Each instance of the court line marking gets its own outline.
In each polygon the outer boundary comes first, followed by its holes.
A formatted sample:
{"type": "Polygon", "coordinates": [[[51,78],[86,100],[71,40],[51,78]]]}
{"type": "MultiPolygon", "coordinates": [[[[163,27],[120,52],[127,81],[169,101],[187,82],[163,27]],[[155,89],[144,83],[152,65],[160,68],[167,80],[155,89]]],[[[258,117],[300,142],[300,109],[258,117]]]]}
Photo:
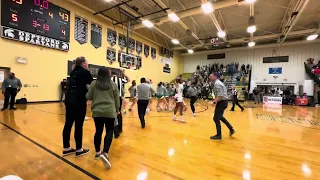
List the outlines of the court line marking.
{"type": "Polygon", "coordinates": [[[312,115],[311,115],[308,113],[302,111],[297,108],[291,107],[289,108],[291,108],[302,113],[314,118],[318,120],[319,120],[318,117],[316,117],[312,115]]]}
{"type": "Polygon", "coordinates": [[[24,138],[35,145],[44,150],[50,154],[63,161],[71,166],[76,169],[93,179],[97,180],[101,180],[101,179],[87,171],[83,169],[77,165],[60,156],[49,149],[40,144],[23,134],[7,125],[0,121],[0,125],[1,124],[11,130],[24,138]]]}

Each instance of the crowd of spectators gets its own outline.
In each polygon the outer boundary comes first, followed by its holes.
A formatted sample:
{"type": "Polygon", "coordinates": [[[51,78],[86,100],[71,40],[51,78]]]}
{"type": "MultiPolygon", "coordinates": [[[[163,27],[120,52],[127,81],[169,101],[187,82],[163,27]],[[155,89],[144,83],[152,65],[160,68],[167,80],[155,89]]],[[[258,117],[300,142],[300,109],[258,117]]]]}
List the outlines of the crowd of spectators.
{"type": "Polygon", "coordinates": [[[308,60],[307,58],[307,64],[309,68],[310,68],[312,73],[317,74],[315,75],[320,76],[320,59],[317,64],[314,64],[314,60],[313,58],[309,58],[308,60]]]}

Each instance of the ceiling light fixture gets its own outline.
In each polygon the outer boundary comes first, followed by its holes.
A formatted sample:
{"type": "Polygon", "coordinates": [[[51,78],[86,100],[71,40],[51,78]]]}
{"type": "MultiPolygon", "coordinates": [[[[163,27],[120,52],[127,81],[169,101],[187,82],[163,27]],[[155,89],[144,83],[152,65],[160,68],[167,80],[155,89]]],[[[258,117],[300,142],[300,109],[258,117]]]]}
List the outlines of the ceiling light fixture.
{"type": "Polygon", "coordinates": [[[104,0],[104,1],[109,3],[110,2],[113,0],[104,0]]]}
{"type": "Polygon", "coordinates": [[[149,28],[152,28],[154,26],[152,22],[148,20],[144,20],[142,21],[143,25],[144,25],[149,28]]]}
{"type": "Polygon", "coordinates": [[[217,33],[218,37],[222,38],[226,37],[226,32],[224,31],[220,31],[217,33]]]}
{"type": "Polygon", "coordinates": [[[190,49],[188,49],[188,53],[190,54],[194,53],[194,50],[190,49]]]}
{"type": "Polygon", "coordinates": [[[176,22],[180,20],[180,18],[174,13],[170,13],[169,15],[168,13],[168,17],[174,22],[176,22]]]}
{"type": "Polygon", "coordinates": [[[209,2],[202,4],[201,7],[204,13],[207,14],[214,12],[213,11],[213,7],[211,3],[209,2]]]}
{"type": "Polygon", "coordinates": [[[250,47],[254,47],[255,46],[255,42],[253,41],[252,41],[248,43],[249,48],[250,47]]]}
{"type": "Polygon", "coordinates": [[[256,32],[256,26],[254,25],[252,25],[248,27],[247,30],[248,33],[252,33],[256,32]]]}
{"type": "Polygon", "coordinates": [[[247,2],[245,3],[251,4],[255,2],[257,0],[244,0],[247,2]]]}
{"type": "Polygon", "coordinates": [[[313,34],[307,37],[308,42],[309,41],[315,40],[318,36],[318,34],[313,34]]]}
{"type": "Polygon", "coordinates": [[[179,44],[179,40],[175,39],[173,39],[171,40],[173,44],[179,44]]]}

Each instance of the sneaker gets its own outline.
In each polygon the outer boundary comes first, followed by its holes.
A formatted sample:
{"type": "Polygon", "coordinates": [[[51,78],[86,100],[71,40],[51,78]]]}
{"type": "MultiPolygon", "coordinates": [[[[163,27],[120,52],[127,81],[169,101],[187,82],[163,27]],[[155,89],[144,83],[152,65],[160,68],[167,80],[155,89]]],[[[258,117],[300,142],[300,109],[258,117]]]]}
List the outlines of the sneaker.
{"type": "Polygon", "coordinates": [[[90,150],[88,149],[84,149],[80,152],[77,152],[75,153],[75,157],[79,157],[87,154],[87,152],[88,154],[90,150]]]}
{"type": "Polygon", "coordinates": [[[86,116],[85,115],[85,120],[89,120],[90,118],[86,116]]]}
{"type": "Polygon", "coordinates": [[[230,111],[235,111],[231,109],[230,111]]]}
{"type": "Polygon", "coordinates": [[[173,117],[173,121],[177,121],[177,118],[175,114],[173,117]]]}
{"type": "Polygon", "coordinates": [[[196,113],[193,113],[193,117],[196,117],[196,113]]]}
{"type": "Polygon", "coordinates": [[[145,124],[142,124],[141,127],[143,130],[145,128],[145,124]]]}
{"type": "Polygon", "coordinates": [[[10,110],[17,110],[17,108],[15,107],[11,107],[10,110]]]}
{"type": "Polygon", "coordinates": [[[7,108],[2,108],[1,111],[3,111],[7,110],[7,108]]]}
{"type": "Polygon", "coordinates": [[[101,159],[104,164],[105,168],[107,169],[111,169],[111,164],[109,160],[107,155],[104,153],[102,154],[101,154],[99,158],[101,159]]]}
{"type": "Polygon", "coordinates": [[[150,111],[150,109],[146,109],[146,113],[149,113],[150,111]]]}
{"type": "Polygon", "coordinates": [[[223,138],[221,136],[217,135],[213,136],[211,136],[210,139],[213,140],[221,140],[223,138]]]}
{"type": "Polygon", "coordinates": [[[230,134],[228,135],[233,136],[235,134],[235,130],[233,128],[231,131],[230,129],[230,134]]]}
{"type": "Polygon", "coordinates": [[[63,156],[66,156],[72,154],[76,152],[76,150],[71,148],[70,150],[64,151],[63,152],[63,156]]]}
{"type": "Polygon", "coordinates": [[[179,121],[182,123],[186,123],[186,122],[183,118],[179,121]]]}
{"type": "Polygon", "coordinates": [[[96,153],[95,158],[96,160],[100,158],[98,157],[100,157],[102,153],[100,152],[98,153],[96,153]]]}
{"type": "Polygon", "coordinates": [[[243,112],[244,110],[245,109],[240,110],[243,112]]]}

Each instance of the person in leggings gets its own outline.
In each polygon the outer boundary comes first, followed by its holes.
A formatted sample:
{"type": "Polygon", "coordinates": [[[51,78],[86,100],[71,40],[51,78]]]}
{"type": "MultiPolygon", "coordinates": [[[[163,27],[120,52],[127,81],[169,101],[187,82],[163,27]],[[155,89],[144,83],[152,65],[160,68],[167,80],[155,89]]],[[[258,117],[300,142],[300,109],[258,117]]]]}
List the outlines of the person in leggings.
{"type": "Polygon", "coordinates": [[[75,153],[75,156],[78,157],[82,156],[88,153],[90,149],[84,149],[82,146],[83,129],[83,125],[86,113],[87,103],[86,94],[88,90],[87,87],[92,83],[92,77],[88,69],[88,64],[87,60],[83,57],[79,57],[75,60],[72,72],[70,74],[70,78],[68,82],[68,87],[65,100],[65,107],[66,111],[65,120],[65,124],[63,130],[63,157],[75,153]],[[76,144],[76,149],[71,148],[70,143],[70,137],[73,124],[75,124],[74,133],[74,137],[76,144]]]}
{"type": "Polygon", "coordinates": [[[117,86],[111,79],[109,70],[105,67],[99,68],[97,80],[91,83],[89,87],[88,92],[86,96],[87,99],[92,101],[91,109],[94,120],[96,131],[94,137],[94,142],[96,153],[95,157],[96,159],[100,158],[103,161],[105,168],[109,169],[111,168],[111,164],[109,160],[108,154],[112,141],[115,122],[115,119],[119,113],[120,102],[119,95],[119,91],[117,86]],[[105,127],[106,131],[106,134],[104,138],[104,143],[103,150],[100,149],[102,134],[105,127]]]}
{"type": "Polygon", "coordinates": [[[188,95],[190,98],[190,103],[191,109],[193,113],[194,118],[196,115],[195,107],[194,105],[198,98],[197,97],[197,92],[196,83],[192,83],[190,87],[188,89],[188,95]]]}
{"type": "Polygon", "coordinates": [[[178,120],[176,114],[178,111],[179,110],[181,118],[180,121],[181,123],[185,123],[184,116],[183,118],[183,113],[185,106],[183,99],[183,87],[182,89],[179,83],[176,83],[176,93],[175,97],[176,101],[176,105],[174,111],[173,120],[176,121],[178,120]]]}
{"type": "Polygon", "coordinates": [[[211,75],[210,76],[210,80],[213,81],[214,85],[213,91],[214,90],[215,99],[212,104],[216,106],[213,119],[216,125],[216,129],[217,133],[215,136],[211,136],[210,139],[213,140],[222,140],[221,125],[220,121],[221,121],[228,127],[230,132],[230,136],[232,136],[235,132],[235,131],[231,124],[223,117],[225,109],[228,107],[228,98],[227,89],[223,83],[219,80],[217,74],[215,73],[211,75]]]}

